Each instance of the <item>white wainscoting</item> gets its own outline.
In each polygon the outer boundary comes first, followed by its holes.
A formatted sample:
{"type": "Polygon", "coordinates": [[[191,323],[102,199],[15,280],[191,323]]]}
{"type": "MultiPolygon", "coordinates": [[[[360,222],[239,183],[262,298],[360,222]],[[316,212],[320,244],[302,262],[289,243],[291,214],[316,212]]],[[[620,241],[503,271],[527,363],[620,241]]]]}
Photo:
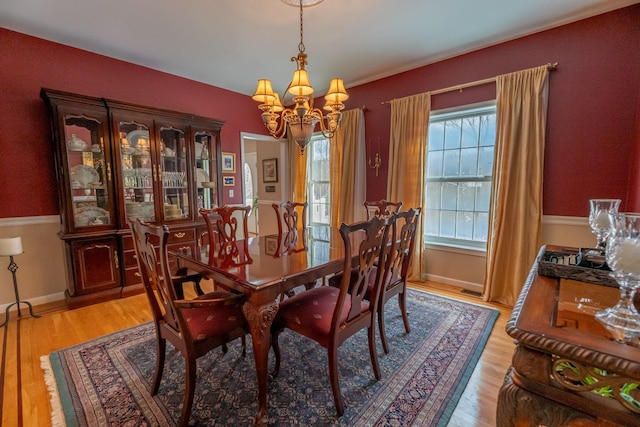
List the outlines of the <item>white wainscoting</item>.
{"type": "MultiPolygon", "coordinates": [[[[459,287],[477,292],[482,292],[485,271],[486,255],[484,251],[480,251],[428,245],[424,252],[424,260],[425,272],[422,278],[459,287]]],[[[542,244],[549,245],[557,245],[569,247],[591,247],[595,245],[595,237],[591,232],[587,217],[543,216],[542,244]]]]}
{"type": "MultiPolygon", "coordinates": [[[[64,299],[64,292],[67,287],[64,253],[64,245],[57,235],[60,230],[60,216],[41,216],[0,219],[0,238],[21,236],[25,253],[13,257],[18,266],[17,278],[21,300],[27,300],[36,305],[64,299]]],[[[481,293],[484,274],[485,256],[484,252],[431,246],[425,251],[426,279],[457,286],[481,293]]],[[[587,217],[545,216],[543,220],[543,243],[573,247],[584,247],[593,246],[595,241],[588,224],[587,217]]],[[[0,257],[0,312],[4,311],[8,305],[14,301],[12,276],[7,269],[9,258],[0,257]]]]}
{"type": "MultiPolygon", "coordinates": [[[[0,238],[21,236],[22,240],[24,253],[13,257],[18,267],[16,274],[20,298],[36,305],[64,299],[64,292],[67,287],[64,254],[64,245],[57,235],[61,228],[59,215],[51,216],[8,218],[0,219],[0,238]]],[[[7,305],[15,301],[12,276],[7,268],[9,264],[9,257],[0,257],[0,312],[6,310],[7,305]]],[[[22,308],[27,308],[24,304],[22,308]]]]}

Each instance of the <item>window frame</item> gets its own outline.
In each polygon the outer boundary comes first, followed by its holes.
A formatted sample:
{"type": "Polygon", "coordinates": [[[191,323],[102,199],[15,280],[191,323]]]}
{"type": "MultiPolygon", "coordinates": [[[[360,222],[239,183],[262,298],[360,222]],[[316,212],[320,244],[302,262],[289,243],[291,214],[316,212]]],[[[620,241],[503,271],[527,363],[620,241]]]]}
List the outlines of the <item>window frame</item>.
{"type": "MultiPolygon", "coordinates": [[[[305,156],[307,156],[307,189],[308,211],[307,213],[308,217],[308,226],[319,226],[330,225],[330,170],[328,171],[327,175],[328,181],[316,180],[318,181],[312,179],[313,173],[313,163],[311,160],[311,155],[312,145],[317,141],[322,140],[326,140],[328,145],[330,143],[330,139],[321,134],[323,133],[317,132],[312,135],[311,140],[305,150],[305,156]],[[313,221],[313,209],[312,194],[313,196],[312,187],[315,184],[326,184],[329,189],[328,200],[326,205],[328,210],[328,222],[326,223],[313,221]]],[[[327,163],[330,164],[330,157],[327,163]]],[[[328,155],[330,156],[330,146],[328,155]]]]}
{"type": "MultiPolygon", "coordinates": [[[[484,182],[492,183],[494,177],[495,167],[495,135],[494,138],[494,160],[492,163],[491,175],[477,176],[460,176],[444,177],[444,176],[429,178],[426,169],[424,179],[425,215],[423,215],[423,237],[425,247],[446,247],[476,251],[486,252],[486,240],[482,241],[450,237],[435,236],[431,234],[426,234],[428,229],[427,224],[428,217],[426,208],[427,204],[427,185],[431,182],[471,183],[475,182],[479,183],[484,182]]],[[[450,108],[430,112],[429,127],[434,123],[444,122],[448,120],[480,116],[489,113],[495,113],[497,122],[497,112],[495,99],[485,102],[462,105],[450,108]]],[[[425,150],[425,168],[428,166],[429,156],[428,140],[427,139],[425,150]]],[[[457,205],[455,212],[465,212],[465,209],[459,209],[457,205]]],[[[473,214],[484,211],[477,211],[474,206],[473,214]]],[[[459,146],[458,151],[462,150],[465,147],[459,146]]],[[[489,194],[489,201],[493,196],[489,194]]]]}

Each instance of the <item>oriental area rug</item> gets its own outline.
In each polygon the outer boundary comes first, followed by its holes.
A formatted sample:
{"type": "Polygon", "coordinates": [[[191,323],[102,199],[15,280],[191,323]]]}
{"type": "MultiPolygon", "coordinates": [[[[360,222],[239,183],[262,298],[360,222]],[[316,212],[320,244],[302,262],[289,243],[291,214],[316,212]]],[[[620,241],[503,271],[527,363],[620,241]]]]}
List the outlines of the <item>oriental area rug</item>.
{"type": "MultiPolygon", "coordinates": [[[[350,338],[339,349],[339,377],[345,404],[344,416],[337,418],[328,375],[327,351],[314,342],[290,331],[284,331],[280,337],[283,360],[278,377],[269,380],[268,402],[270,426],[446,426],[483,350],[499,311],[409,289],[407,301],[411,332],[405,333],[396,298],[389,300],[385,310],[390,353],[385,355],[379,342],[378,349],[382,380],[375,381],[369,357],[366,330],[350,338]]],[[[156,358],[155,334],[150,322],[41,357],[52,404],[52,426],[173,426],[179,418],[184,388],[184,363],[182,357],[168,343],[166,364],[160,389],[156,397],[149,394],[156,358]]],[[[197,382],[190,426],[251,426],[257,413],[257,385],[251,343],[248,338],[246,356],[242,357],[240,339],[231,343],[225,355],[219,348],[198,360],[197,382]]],[[[270,353],[270,368],[274,360],[270,353]]]]}

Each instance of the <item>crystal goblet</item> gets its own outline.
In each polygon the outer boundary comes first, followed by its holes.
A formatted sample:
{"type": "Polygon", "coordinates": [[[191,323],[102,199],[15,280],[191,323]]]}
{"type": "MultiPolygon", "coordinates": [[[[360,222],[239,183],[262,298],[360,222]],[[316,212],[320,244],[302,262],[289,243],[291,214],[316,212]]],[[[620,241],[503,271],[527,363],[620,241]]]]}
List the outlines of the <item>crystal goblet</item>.
{"type": "Polygon", "coordinates": [[[634,304],[634,296],[640,284],[640,213],[611,214],[612,227],[606,249],[606,256],[607,262],[612,271],[612,275],[619,284],[620,298],[615,306],[596,313],[595,317],[606,326],[609,331],[613,333],[615,339],[622,342],[629,342],[640,337],[640,314],[634,304]]]}
{"type": "Polygon", "coordinates": [[[589,199],[590,206],[589,223],[593,232],[596,236],[597,240],[597,248],[602,249],[606,248],[606,241],[611,229],[611,223],[609,214],[617,214],[621,199],[589,199]]]}

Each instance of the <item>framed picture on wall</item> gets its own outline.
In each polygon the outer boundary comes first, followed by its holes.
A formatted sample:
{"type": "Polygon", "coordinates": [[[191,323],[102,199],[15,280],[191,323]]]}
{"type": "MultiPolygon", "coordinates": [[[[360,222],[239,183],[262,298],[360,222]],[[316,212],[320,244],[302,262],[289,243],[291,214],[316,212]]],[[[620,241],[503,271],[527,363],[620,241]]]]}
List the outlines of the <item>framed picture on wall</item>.
{"type": "Polygon", "coordinates": [[[223,186],[234,186],[235,184],[235,178],[232,176],[226,176],[224,177],[223,178],[223,186]]]}
{"type": "Polygon", "coordinates": [[[235,173],[236,169],[235,164],[235,153],[223,152],[221,154],[222,163],[222,167],[221,168],[223,173],[235,173]]]}
{"type": "Polygon", "coordinates": [[[262,161],[263,165],[263,182],[278,182],[278,177],[277,158],[273,158],[269,159],[265,159],[262,161]]]}

